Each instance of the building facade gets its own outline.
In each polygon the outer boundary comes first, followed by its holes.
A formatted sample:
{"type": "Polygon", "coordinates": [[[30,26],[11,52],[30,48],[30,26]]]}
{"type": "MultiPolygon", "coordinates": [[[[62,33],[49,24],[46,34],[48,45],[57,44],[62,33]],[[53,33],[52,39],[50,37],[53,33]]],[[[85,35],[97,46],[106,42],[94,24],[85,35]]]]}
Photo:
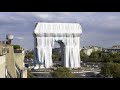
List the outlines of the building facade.
{"type": "Polygon", "coordinates": [[[5,78],[6,76],[6,58],[7,50],[4,45],[1,44],[1,41],[0,44],[0,78],[5,78]]]}
{"type": "Polygon", "coordinates": [[[83,47],[81,51],[87,55],[90,56],[92,52],[101,51],[102,51],[102,48],[95,46],[91,46],[87,47],[83,47]]]}
{"type": "Polygon", "coordinates": [[[6,44],[6,41],[0,41],[0,78],[27,78],[27,68],[24,67],[24,55],[25,55],[23,51],[22,49],[20,53],[20,49],[19,51],[14,50],[13,45],[9,44],[6,44]]]}
{"type": "Polygon", "coordinates": [[[110,48],[105,48],[102,50],[104,54],[105,53],[109,53],[110,52],[115,53],[120,52],[120,45],[115,45],[110,48]]]}

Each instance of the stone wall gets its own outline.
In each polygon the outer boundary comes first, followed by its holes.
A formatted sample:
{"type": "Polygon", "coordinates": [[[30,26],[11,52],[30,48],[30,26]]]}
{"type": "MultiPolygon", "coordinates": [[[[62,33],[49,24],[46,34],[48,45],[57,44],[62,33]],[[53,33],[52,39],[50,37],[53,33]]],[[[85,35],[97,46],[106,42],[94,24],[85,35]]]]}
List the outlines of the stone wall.
{"type": "Polygon", "coordinates": [[[17,65],[18,65],[20,69],[23,69],[24,65],[24,54],[22,53],[14,53],[15,57],[14,55],[15,59],[15,61],[17,65]]]}
{"type": "Polygon", "coordinates": [[[2,55],[1,57],[0,55],[0,78],[5,78],[5,69],[6,61],[5,63],[6,59],[6,55],[2,55]]]}
{"type": "Polygon", "coordinates": [[[22,78],[27,78],[27,68],[25,68],[24,64],[24,60],[25,54],[23,53],[14,53],[15,57],[14,55],[15,61],[15,62],[18,66],[22,72],[21,75],[22,73],[22,78]]]}
{"type": "Polygon", "coordinates": [[[13,78],[17,78],[16,70],[15,65],[14,53],[13,46],[11,45],[7,45],[7,48],[9,48],[9,53],[6,54],[6,60],[7,70],[10,74],[12,77],[13,78]]]}

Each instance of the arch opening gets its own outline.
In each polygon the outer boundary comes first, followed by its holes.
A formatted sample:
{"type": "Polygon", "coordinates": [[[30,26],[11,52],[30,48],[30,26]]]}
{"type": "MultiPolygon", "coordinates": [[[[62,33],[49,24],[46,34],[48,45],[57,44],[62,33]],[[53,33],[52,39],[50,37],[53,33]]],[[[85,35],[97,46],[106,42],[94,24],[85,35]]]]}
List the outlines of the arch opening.
{"type": "Polygon", "coordinates": [[[53,50],[52,48],[52,57],[53,63],[54,65],[52,66],[56,67],[60,66],[64,66],[64,62],[65,50],[65,45],[63,41],[61,40],[55,40],[55,43],[53,44],[57,43],[57,48],[56,46],[53,50]],[[58,44],[59,44],[59,45],[58,46],[58,44]]]}

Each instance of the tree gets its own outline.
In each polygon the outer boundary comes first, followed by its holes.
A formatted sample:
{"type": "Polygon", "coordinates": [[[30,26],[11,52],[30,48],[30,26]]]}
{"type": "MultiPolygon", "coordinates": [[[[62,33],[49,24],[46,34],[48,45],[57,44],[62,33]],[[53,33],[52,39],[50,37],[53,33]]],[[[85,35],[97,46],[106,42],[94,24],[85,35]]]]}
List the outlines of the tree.
{"type": "Polygon", "coordinates": [[[117,62],[115,63],[120,63],[120,53],[119,52],[117,53],[110,53],[110,61],[117,62]]]}
{"type": "Polygon", "coordinates": [[[20,49],[21,48],[20,45],[13,45],[13,48],[16,49],[20,49]]]}
{"type": "Polygon", "coordinates": [[[105,65],[101,68],[101,72],[100,73],[105,77],[112,77],[113,76],[112,73],[113,63],[108,63],[104,64],[105,65]]]}
{"type": "Polygon", "coordinates": [[[94,53],[93,51],[89,57],[90,60],[93,61],[100,61],[101,59],[101,51],[95,51],[94,53]]]}
{"type": "Polygon", "coordinates": [[[52,55],[53,63],[55,61],[59,61],[61,57],[59,52],[53,52],[52,55]]]}
{"type": "Polygon", "coordinates": [[[116,78],[120,78],[120,64],[116,63],[115,64],[113,70],[113,77],[116,78]]]}
{"type": "Polygon", "coordinates": [[[111,62],[120,63],[120,52],[116,53],[115,53],[109,52],[111,53],[105,54],[102,55],[102,59],[106,62],[111,62]]]}
{"type": "Polygon", "coordinates": [[[71,72],[68,68],[63,67],[59,67],[60,68],[56,68],[58,69],[53,71],[54,72],[51,72],[52,77],[59,78],[74,78],[76,76],[72,73],[71,72]]]}
{"type": "Polygon", "coordinates": [[[110,55],[108,54],[102,54],[102,58],[101,59],[105,62],[110,62],[110,55]]]}
{"type": "Polygon", "coordinates": [[[34,52],[32,51],[28,52],[25,54],[25,59],[31,59],[29,58],[33,59],[34,57],[34,52]]]}
{"type": "Polygon", "coordinates": [[[107,63],[101,68],[101,74],[106,77],[120,78],[120,64],[111,62],[107,63]]]}
{"type": "Polygon", "coordinates": [[[89,56],[82,52],[80,52],[80,56],[82,61],[88,61],[89,60],[89,56]]]}
{"type": "Polygon", "coordinates": [[[34,78],[34,76],[28,69],[27,72],[27,78],[34,78]]]}

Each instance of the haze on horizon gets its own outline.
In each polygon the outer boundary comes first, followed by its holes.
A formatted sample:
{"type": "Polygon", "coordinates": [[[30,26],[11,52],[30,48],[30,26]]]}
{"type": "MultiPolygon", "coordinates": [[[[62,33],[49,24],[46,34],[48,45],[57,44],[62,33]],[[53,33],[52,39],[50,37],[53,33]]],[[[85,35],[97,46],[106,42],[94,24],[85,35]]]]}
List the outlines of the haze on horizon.
{"type": "MultiPolygon", "coordinates": [[[[0,40],[5,40],[6,36],[6,34],[13,34],[14,36],[14,38],[13,43],[18,44],[19,44],[25,48],[26,49],[33,49],[34,45],[33,31],[37,22],[75,22],[80,23],[82,27],[83,33],[81,37],[81,47],[84,46],[92,46],[90,45],[105,47],[110,47],[113,45],[120,45],[120,23],[120,12],[0,12],[0,40]]],[[[58,45],[57,43],[56,46],[58,45]]]]}

